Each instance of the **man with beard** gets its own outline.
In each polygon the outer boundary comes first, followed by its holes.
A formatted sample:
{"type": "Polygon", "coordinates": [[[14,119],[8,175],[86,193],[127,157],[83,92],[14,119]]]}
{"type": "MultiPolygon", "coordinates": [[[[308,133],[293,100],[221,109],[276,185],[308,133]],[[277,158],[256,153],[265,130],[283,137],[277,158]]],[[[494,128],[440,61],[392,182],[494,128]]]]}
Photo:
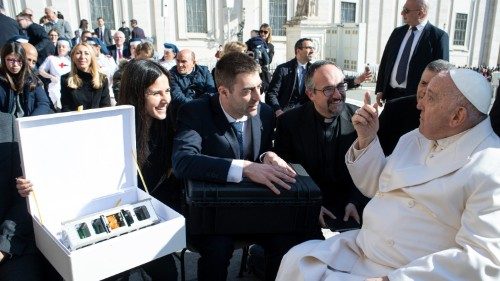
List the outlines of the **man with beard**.
{"type": "MultiPolygon", "coordinates": [[[[266,186],[279,196],[281,189],[290,189],[289,183],[294,182],[295,172],[279,157],[273,152],[265,152],[271,149],[275,118],[270,107],[260,102],[261,80],[259,76],[260,66],[249,56],[243,53],[235,52],[223,56],[216,64],[215,75],[218,87],[218,94],[207,98],[196,99],[180,107],[178,114],[178,128],[173,145],[173,171],[176,177],[180,178],[224,183],[228,182],[239,183],[244,178],[266,186]]],[[[270,235],[257,239],[256,235],[242,238],[229,235],[192,235],[188,240],[199,252],[201,256],[198,262],[198,280],[227,280],[227,266],[234,250],[234,244],[237,239],[259,242],[267,252],[266,280],[274,280],[282,255],[292,246],[298,242],[295,238],[282,235],[270,235]]]]}
{"type": "Polygon", "coordinates": [[[301,164],[319,187],[322,191],[323,207],[319,219],[321,227],[341,228],[360,227],[360,214],[367,200],[354,185],[346,167],[344,159],[345,154],[357,136],[351,120],[357,106],[345,103],[347,86],[342,71],[331,62],[327,61],[317,61],[310,66],[305,78],[305,92],[311,101],[284,113],[278,120],[275,145],[275,152],[288,162],[301,164]]]}
{"type": "Polygon", "coordinates": [[[362,229],[338,234],[324,241],[309,241],[291,249],[283,259],[277,280],[362,280],[366,281],[383,280],[458,280],[497,280],[500,275],[500,225],[498,221],[500,214],[500,138],[494,133],[487,115],[491,102],[491,84],[477,72],[466,69],[451,69],[439,73],[431,79],[424,97],[418,104],[421,110],[419,127],[401,137],[391,156],[385,157],[377,137],[378,124],[378,113],[377,104],[371,105],[368,92],[362,108],[358,109],[352,119],[358,137],[346,154],[345,161],[354,182],[363,194],[372,198],[364,210],[362,229]]]}

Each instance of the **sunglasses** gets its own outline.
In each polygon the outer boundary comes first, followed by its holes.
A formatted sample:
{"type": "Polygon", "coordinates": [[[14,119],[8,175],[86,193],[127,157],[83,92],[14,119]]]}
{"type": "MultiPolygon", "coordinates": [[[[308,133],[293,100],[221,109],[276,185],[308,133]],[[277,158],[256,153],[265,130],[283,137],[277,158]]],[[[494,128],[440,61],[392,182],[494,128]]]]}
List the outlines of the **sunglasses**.
{"type": "Polygon", "coordinates": [[[270,33],[266,30],[260,30],[259,33],[267,34],[270,33]]]}

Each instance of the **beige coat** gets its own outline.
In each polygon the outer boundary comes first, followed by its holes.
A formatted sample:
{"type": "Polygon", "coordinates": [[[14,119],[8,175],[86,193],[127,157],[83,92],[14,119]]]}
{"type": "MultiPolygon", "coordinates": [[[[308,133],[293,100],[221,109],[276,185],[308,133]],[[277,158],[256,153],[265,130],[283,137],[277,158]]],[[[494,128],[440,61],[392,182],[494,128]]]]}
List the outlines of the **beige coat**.
{"type": "Polygon", "coordinates": [[[364,210],[362,229],[337,235],[325,241],[308,241],[292,249],[283,259],[277,280],[363,280],[368,277],[388,276],[390,280],[500,280],[500,140],[492,131],[489,118],[470,130],[440,153],[429,155],[432,143],[415,130],[402,137],[390,158],[385,158],[377,138],[355,159],[352,146],[346,155],[346,161],[354,182],[366,196],[373,197],[364,210]]]}

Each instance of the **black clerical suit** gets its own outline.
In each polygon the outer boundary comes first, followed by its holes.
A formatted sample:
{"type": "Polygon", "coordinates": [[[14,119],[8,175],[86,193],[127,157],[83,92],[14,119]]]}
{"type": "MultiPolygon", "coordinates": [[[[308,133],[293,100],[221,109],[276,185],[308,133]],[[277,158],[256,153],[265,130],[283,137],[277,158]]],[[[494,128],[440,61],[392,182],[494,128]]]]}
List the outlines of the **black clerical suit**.
{"type": "MultiPolygon", "coordinates": [[[[288,108],[292,108],[308,101],[309,100],[305,92],[305,88],[299,89],[299,84],[297,74],[298,60],[295,58],[287,62],[279,65],[278,65],[274,73],[266,95],[266,104],[270,105],[274,112],[281,109],[285,111],[288,108]]],[[[306,70],[310,67],[310,63],[307,63],[306,70]]]]}
{"type": "MultiPolygon", "coordinates": [[[[178,114],[178,128],[173,147],[173,164],[174,174],[179,178],[226,183],[232,159],[237,159],[240,153],[236,135],[222,109],[218,93],[214,96],[202,98],[187,103],[180,107],[178,114]]],[[[275,235],[255,235],[251,237],[237,237],[226,235],[206,235],[202,236],[188,236],[188,243],[194,246],[199,252],[201,256],[198,262],[198,280],[225,280],[227,276],[227,268],[234,249],[235,240],[255,241],[262,245],[266,251],[267,260],[266,273],[266,280],[274,280],[282,257],[292,246],[303,241],[297,241],[293,238],[275,235]]],[[[273,132],[275,121],[274,114],[268,105],[260,103],[257,116],[249,117],[246,124],[251,127],[251,153],[246,153],[248,160],[256,162],[262,153],[271,149],[273,132]]]]}
{"type": "Polygon", "coordinates": [[[500,87],[498,88],[497,88],[495,100],[491,109],[490,114],[491,123],[494,130],[496,134],[500,136],[500,87]]]}
{"type": "Polygon", "coordinates": [[[18,146],[14,136],[14,117],[10,114],[0,112],[0,251],[4,253],[5,257],[0,263],[0,280],[4,281],[43,280],[41,260],[37,253],[33,235],[32,221],[27,209],[26,200],[19,195],[15,186],[15,178],[22,175],[18,146]]]}
{"type": "Polygon", "coordinates": [[[382,92],[386,101],[401,96],[416,94],[417,88],[422,74],[427,64],[435,60],[440,59],[449,60],[449,38],[447,33],[428,22],[424,27],[420,35],[419,40],[409,60],[405,91],[397,92],[390,86],[391,74],[394,67],[399,67],[395,64],[403,40],[409,29],[409,25],[405,25],[397,28],[392,32],[385,47],[379,68],[375,93],[382,92]]]}
{"type": "MultiPolygon", "coordinates": [[[[349,203],[354,203],[360,215],[364,206],[367,202],[367,198],[363,196],[355,186],[345,164],[345,154],[357,137],[356,132],[352,124],[351,119],[355,111],[359,107],[346,103],[341,114],[328,122],[316,111],[311,101],[299,107],[286,112],[278,118],[274,151],[288,162],[301,164],[319,187],[322,192],[323,206],[330,210],[341,221],[345,214],[345,206],[349,203]]],[[[344,226],[339,222],[338,226],[344,226]]]]}

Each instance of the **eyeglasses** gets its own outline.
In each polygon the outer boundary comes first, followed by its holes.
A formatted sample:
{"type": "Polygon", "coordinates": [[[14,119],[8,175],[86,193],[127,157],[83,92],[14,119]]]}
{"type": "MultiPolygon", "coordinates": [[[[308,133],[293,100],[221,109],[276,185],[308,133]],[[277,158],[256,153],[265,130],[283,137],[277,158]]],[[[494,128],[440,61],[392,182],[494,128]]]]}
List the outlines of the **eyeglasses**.
{"type": "Polygon", "coordinates": [[[49,37],[57,37],[60,35],[56,34],[49,34],[49,37]]]}
{"type": "Polygon", "coordinates": [[[328,98],[331,96],[337,91],[342,94],[345,94],[347,89],[347,83],[340,83],[336,86],[327,86],[322,89],[318,89],[314,88],[313,87],[314,91],[320,91],[328,98]]]}
{"type": "Polygon", "coordinates": [[[19,65],[23,65],[23,61],[19,59],[12,59],[8,58],[10,59],[5,59],[6,62],[12,65],[16,64],[17,63],[19,65]]]}
{"type": "Polygon", "coordinates": [[[405,14],[407,14],[413,11],[420,11],[420,9],[416,9],[412,10],[408,9],[405,7],[402,9],[402,13],[405,14]]]}
{"type": "Polygon", "coordinates": [[[269,32],[270,31],[264,30],[260,30],[259,33],[268,34],[269,32]]]}
{"type": "Polygon", "coordinates": [[[302,49],[314,50],[317,49],[313,46],[304,46],[299,48],[302,49]]]}

